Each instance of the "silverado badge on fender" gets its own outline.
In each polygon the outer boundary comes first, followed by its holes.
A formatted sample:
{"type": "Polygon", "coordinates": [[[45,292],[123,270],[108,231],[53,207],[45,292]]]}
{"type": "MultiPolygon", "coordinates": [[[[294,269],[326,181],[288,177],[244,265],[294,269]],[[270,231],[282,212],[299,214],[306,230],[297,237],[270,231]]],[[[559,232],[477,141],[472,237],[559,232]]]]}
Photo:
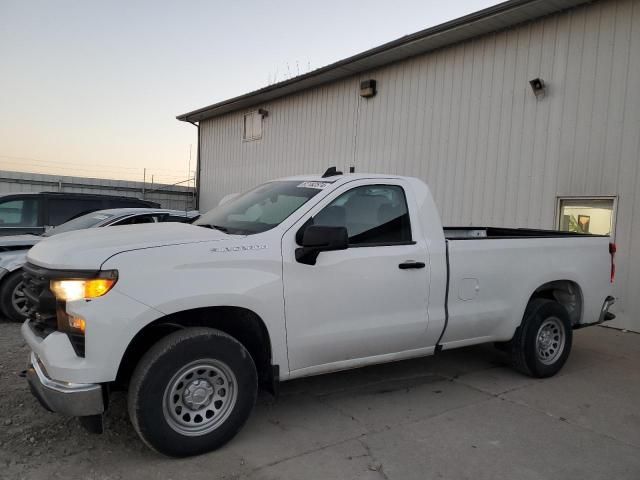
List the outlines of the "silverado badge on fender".
{"type": "Polygon", "coordinates": [[[262,250],[267,248],[267,245],[261,244],[263,245],[247,245],[228,247],[212,248],[210,252],[219,253],[224,253],[242,251],[247,251],[262,250]]]}

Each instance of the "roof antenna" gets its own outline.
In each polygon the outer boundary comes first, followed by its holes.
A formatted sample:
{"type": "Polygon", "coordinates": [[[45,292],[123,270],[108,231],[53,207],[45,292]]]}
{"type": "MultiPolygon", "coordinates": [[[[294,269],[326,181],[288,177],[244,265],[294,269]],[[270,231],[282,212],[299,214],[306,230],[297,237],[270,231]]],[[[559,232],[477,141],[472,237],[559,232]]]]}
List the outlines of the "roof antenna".
{"type": "Polygon", "coordinates": [[[321,178],[325,178],[340,175],[342,175],[342,172],[338,171],[337,170],[335,166],[331,166],[333,167],[329,167],[324,173],[321,178]]]}

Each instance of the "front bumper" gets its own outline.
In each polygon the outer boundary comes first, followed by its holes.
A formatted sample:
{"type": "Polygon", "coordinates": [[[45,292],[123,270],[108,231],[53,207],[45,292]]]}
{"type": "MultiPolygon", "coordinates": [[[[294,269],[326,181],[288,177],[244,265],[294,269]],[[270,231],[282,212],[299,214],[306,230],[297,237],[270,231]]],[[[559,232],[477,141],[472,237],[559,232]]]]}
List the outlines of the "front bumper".
{"type": "Polygon", "coordinates": [[[105,402],[103,388],[100,384],[73,383],[57,381],[48,377],[46,371],[36,355],[32,352],[30,357],[26,375],[32,393],[47,410],[67,415],[80,417],[100,414],[105,411],[105,402]]]}

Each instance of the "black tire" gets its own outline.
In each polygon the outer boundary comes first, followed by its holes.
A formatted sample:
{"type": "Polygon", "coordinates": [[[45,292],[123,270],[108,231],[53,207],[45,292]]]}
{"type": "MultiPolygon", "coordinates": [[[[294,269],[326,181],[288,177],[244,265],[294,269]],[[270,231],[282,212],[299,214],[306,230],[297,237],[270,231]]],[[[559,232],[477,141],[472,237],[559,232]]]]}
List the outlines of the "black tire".
{"type": "Polygon", "coordinates": [[[183,457],[200,454],[217,449],[229,441],[242,427],[253,409],[257,395],[257,374],[253,360],[242,344],[232,337],[216,329],[196,327],[180,330],[163,338],[146,353],[136,367],[130,381],[128,396],[128,408],[131,421],[135,429],[146,444],[158,452],[168,456],[183,457]],[[187,403],[187,392],[199,390],[200,400],[203,394],[200,382],[204,382],[213,393],[199,408],[212,408],[206,411],[190,409],[195,406],[187,403]],[[213,412],[213,405],[222,393],[228,396],[229,403],[224,412],[220,411],[213,412]],[[221,422],[211,431],[186,433],[181,429],[196,428],[210,428],[214,421],[221,422]],[[227,391],[215,383],[216,379],[226,376],[236,381],[229,381],[227,391]],[[181,375],[208,362],[212,365],[192,372],[195,376],[181,375]],[[182,425],[186,416],[193,426],[182,425]],[[215,367],[224,369],[216,377],[215,367]],[[232,392],[235,386],[235,399],[231,405],[232,392]],[[201,424],[194,424],[199,416],[201,424]],[[194,389],[194,382],[199,382],[194,389]]]}
{"type": "Polygon", "coordinates": [[[14,291],[23,283],[23,274],[22,270],[18,270],[9,274],[4,280],[0,289],[0,306],[4,315],[10,320],[17,322],[23,322],[27,318],[25,313],[15,306],[13,299],[14,291]]]}
{"type": "Polygon", "coordinates": [[[537,378],[543,378],[555,375],[564,365],[570,353],[572,345],[572,328],[567,310],[563,306],[552,300],[539,298],[532,300],[526,308],[523,320],[510,343],[510,353],[512,365],[515,369],[527,375],[537,378]],[[546,334],[546,338],[539,335],[546,334]]]}

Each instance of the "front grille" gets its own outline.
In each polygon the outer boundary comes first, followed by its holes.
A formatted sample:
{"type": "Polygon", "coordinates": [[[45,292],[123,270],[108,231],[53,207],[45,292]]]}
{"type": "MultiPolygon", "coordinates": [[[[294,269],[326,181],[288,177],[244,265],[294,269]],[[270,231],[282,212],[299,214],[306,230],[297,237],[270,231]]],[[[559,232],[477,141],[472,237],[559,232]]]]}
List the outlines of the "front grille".
{"type": "Polygon", "coordinates": [[[44,338],[52,332],[57,330],[56,300],[49,287],[52,271],[26,263],[23,268],[24,291],[27,302],[27,315],[31,329],[40,337],[44,338]]]}
{"type": "MultiPolygon", "coordinates": [[[[64,271],[47,269],[28,263],[23,266],[24,293],[27,300],[27,309],[28,325],[34,333],[41,338],[45,338],[53,332],[58,331],[58,315],[66,315],[64,302],[57,301],[50,289],[50,280],[55,279],[61,279],[75,277],[70,272],[64,271]]],[[[69,338],[76,355],[85,357],[85,337],[81,335],[65,332],[69,338]]]]}

